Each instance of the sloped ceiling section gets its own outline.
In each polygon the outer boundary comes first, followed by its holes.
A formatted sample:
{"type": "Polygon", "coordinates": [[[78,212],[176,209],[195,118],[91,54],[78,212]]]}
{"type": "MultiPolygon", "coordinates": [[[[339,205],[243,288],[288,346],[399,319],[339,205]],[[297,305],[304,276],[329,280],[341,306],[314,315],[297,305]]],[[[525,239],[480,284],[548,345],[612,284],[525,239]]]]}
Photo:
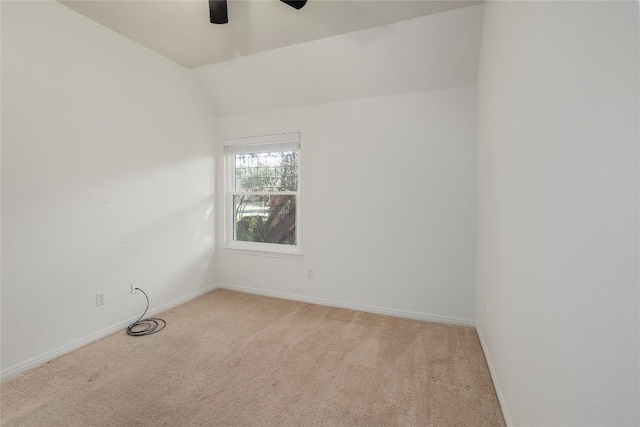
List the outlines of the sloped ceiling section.
{"type": "Polygon", "coordinates": [[[218,116],[230,115],[305,106],[367,97],[469,86],[476,85],[479,60],[484,5],[477,5],[323,39],[281,48],[193,69],[194,74],[204,90],[218,116]]]}
{"type": "Polygon", "coordinates": [[[212,25],[209,21],[208,1],[204,0],[59,0],[62,4],[187,67],[192,68],[257,53],[267,50],[365,29],[475,4],[479,1],[453,0],[371,0],[359,1],[311,0],[299,11],[287,6],[276,0],[228,0],[229,23],[224,25],[212,25]]]}

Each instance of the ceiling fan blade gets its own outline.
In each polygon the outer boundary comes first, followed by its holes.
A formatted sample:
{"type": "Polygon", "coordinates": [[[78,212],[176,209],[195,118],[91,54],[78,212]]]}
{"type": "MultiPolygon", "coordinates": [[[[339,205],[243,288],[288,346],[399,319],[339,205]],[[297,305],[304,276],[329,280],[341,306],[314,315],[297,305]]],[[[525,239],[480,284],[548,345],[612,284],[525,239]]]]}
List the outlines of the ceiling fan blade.
{"type": "Polygon", "coordinates": [[[228,23],[227,2],[226,0],[209,0],[210,18],[211,23],[219,24],[223,24],[228,23]]]}
{"type": "Polygon", "coordinates": [[[284,3],[294,8],[299,10],[300,9],[306,4],[307,0],[280,0],[284,3]]]}

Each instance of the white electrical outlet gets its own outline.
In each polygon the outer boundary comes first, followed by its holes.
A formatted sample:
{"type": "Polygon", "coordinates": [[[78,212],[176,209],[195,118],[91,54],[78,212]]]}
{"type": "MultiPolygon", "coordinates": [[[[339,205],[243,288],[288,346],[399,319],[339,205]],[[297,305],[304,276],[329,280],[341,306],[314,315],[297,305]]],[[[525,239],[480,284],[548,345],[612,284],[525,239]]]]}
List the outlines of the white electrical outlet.
{"type": "Polygon", "coordinates": [[[136,293],[135,289],[137,288],[137,284],[136,283],[132,283],[130,286],[130,291],[132,296],[133,295],[136,293]]]}
{"type": "Polygon", "coordinates": [[[104,305],[105,303],[105,297],[104,293],[97,293],[96,296],[96,306],[104,305]]]}
{"type": "Polygon", "coordinates": [[[313,270],[309,269],[307,272],[307,278],[309,279],[313,279],[313,270]]]}

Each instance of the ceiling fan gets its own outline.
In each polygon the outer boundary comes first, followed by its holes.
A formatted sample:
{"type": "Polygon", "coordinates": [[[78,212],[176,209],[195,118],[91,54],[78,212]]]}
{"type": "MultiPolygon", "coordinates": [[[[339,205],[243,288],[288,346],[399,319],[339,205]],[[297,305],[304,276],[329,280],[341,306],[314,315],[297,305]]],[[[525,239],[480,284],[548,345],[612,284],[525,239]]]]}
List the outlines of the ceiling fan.
{"type": "MultiPolygon", "coordinates": [[[[227,0],[209,0],[210,18],[211,23],[219,24],[223,24],[228,23],[227,4],[227,0]]],[[[307,0],[279,0],[284,3],[296,9],[300,9],[306,4],[307,0]]]]}

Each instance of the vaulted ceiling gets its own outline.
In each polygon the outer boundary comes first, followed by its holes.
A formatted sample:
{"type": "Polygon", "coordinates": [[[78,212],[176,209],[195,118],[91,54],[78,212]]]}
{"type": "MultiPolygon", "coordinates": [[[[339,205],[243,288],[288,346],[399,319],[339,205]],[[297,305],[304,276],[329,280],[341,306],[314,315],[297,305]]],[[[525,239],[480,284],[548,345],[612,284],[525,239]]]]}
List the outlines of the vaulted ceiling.
{"type": "Polygon", "coordinates": [[[297,107],[388,95],[475,86],[477,81],[482,33],[484,5],[477,5],[345,34],[281,48],[197,68],[192,71],[218,115],[229,115],[297,107]]]}
{"type": "Polygon", "coordinates": [[[450,0],[446,1],[426,0],[345,0],[341,1],[323,0],[309,0],[303,9],[296,10],[277,0],[228,0],[229,24],[219,25],[209,23],[208,0],[60,0],[61,3],[170,59],[189,68],[193,68],[241,57],[277,48],[325,38],[481,3],[476,1],[450,0]]]}

